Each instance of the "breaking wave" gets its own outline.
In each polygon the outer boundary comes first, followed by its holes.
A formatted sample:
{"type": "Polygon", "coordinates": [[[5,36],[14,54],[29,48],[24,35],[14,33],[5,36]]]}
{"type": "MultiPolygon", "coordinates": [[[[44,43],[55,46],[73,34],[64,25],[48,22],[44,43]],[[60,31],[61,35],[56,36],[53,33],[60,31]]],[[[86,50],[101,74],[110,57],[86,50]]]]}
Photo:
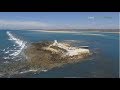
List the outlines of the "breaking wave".
{"type": "Polygon", "coordinates": [[[13,42],[14,42],[13,47],[14,48],[9,48],[9,47],[5,49],[4,50],[5,54],[8,54],[6,58],[5,56],[4,59],[13,59],[14,58],[21,53],[21,52],[25,47],[27,42],[24,41],[14,36],[11,32],[7,31],[6,34],[8,35],[9,39],[7,39],[13,42]]]}
{"type": "MultiPolygon", "coordinates": [[[[20,74],[23,74],[31,72],[37,72],[38,70],[39,69],[33,70],[35,69],[31,69],[29,70],[24,71],[18,73],[20,74]]],[[[49,70],[39,70],[42,72],[47,72],[49,70]]]]}

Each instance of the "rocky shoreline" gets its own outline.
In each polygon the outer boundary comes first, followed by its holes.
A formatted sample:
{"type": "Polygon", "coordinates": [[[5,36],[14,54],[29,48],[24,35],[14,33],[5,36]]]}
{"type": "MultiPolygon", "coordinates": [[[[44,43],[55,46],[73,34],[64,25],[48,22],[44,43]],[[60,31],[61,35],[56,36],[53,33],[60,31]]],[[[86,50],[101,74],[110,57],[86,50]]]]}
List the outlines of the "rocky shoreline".
{"type": "Polygon", "coordinates": [[[33,69],[40,68],[47,69],[47,70],[55,67],[59,67],[65,64],[73,63],[78,62],[83,60],[83,58],[85,58],[89,56],[90,56],[90,52],[83,53],[76,55],[74,55],[70,56],[65,53],[68,53],[66,48],[68,48],[71,46],[67,44],[60,43],[58,47],[57,45],[56,47],[55,42],[49,42],[47,41],[43,42],[45,41],[38,43],[33,43],[28,47],[25,49],[25,55],[27,56],[27,60],[29,67],[31,67],[33,69]],[[63,45],[61,49],[60,45],[63,45]]]}

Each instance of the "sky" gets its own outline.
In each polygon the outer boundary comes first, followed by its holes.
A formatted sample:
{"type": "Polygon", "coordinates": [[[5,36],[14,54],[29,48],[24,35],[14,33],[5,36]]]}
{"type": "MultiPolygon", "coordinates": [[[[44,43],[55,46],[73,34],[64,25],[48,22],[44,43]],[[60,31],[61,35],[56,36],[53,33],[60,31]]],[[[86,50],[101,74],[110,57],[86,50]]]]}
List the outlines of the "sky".
{"type": "Polygon", "coordinates": [[[14,29],[12,30],[21,29],[118,29],[120,27],[119,22],[120,18],[119,17],[119,12],[0,12],[0,29],[14,29]]]}

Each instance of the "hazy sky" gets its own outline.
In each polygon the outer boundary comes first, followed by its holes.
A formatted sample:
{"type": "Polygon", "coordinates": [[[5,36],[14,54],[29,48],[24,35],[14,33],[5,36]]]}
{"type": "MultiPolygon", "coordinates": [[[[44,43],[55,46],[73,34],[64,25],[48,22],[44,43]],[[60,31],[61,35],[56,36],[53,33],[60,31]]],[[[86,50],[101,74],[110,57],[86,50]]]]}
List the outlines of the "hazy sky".
{"type": "Polygon", "coordinates": [[[79,29],[83,29],[81,28],[88,29],[96,29],[94,28],[104,29],[119,28],[119,12],[0,12],[0,29],[43,29],[41,28],[46,29],[64,28],[68,28],[73,29],[71,28],[79,29]]]}

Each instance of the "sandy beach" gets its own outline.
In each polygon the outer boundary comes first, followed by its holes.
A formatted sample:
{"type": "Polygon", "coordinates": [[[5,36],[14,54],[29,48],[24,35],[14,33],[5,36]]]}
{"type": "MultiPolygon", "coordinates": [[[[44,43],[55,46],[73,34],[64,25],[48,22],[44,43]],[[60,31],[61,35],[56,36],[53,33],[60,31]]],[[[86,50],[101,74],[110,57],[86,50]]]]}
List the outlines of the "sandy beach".
{"type": "Polygon", "coordinates": [[[120,32],[100,32],[103,33],[113,33],[120,34],[120,32]]]}
{"type": "Polygon", "coordinates": [[[54,31],[50,30],[51,31],[47,30],[28,30],[30,31],[34,31],[43,32],[56,33],[79,33],[92,32],[100,32],[98,31],[78,31],[80,32],[76,31],[59,31],[55,30],[57,31],[52,30],[54,31]]]}
{"type": "Polygon", "coordinates": [[[61,30],[63,31],[59,31],[55,30],[57,31],[53,30],[54,31],[50,30],[28,30],[30,31],[34,31],[43,32],[56,33],[82,33],[91,32],[95,33],[93,32],[97,33],[95,32],[104,33],[115,33],[118,34],[116,33],[120,34],[120,32],[106,32],[94,31],[65,31],[61,30]]]}
{"type": "MultiPolygon", "coordinates": [[[[56,33],[78,33],[78,32],[74,31],[55,31],[49,30],[51,31],[45,30],[31,30],[29,31],[34,31],[43,32],[56,33]]],[[[81,33],[80,31],[79,34],[80,33],[81,33]]]]}

